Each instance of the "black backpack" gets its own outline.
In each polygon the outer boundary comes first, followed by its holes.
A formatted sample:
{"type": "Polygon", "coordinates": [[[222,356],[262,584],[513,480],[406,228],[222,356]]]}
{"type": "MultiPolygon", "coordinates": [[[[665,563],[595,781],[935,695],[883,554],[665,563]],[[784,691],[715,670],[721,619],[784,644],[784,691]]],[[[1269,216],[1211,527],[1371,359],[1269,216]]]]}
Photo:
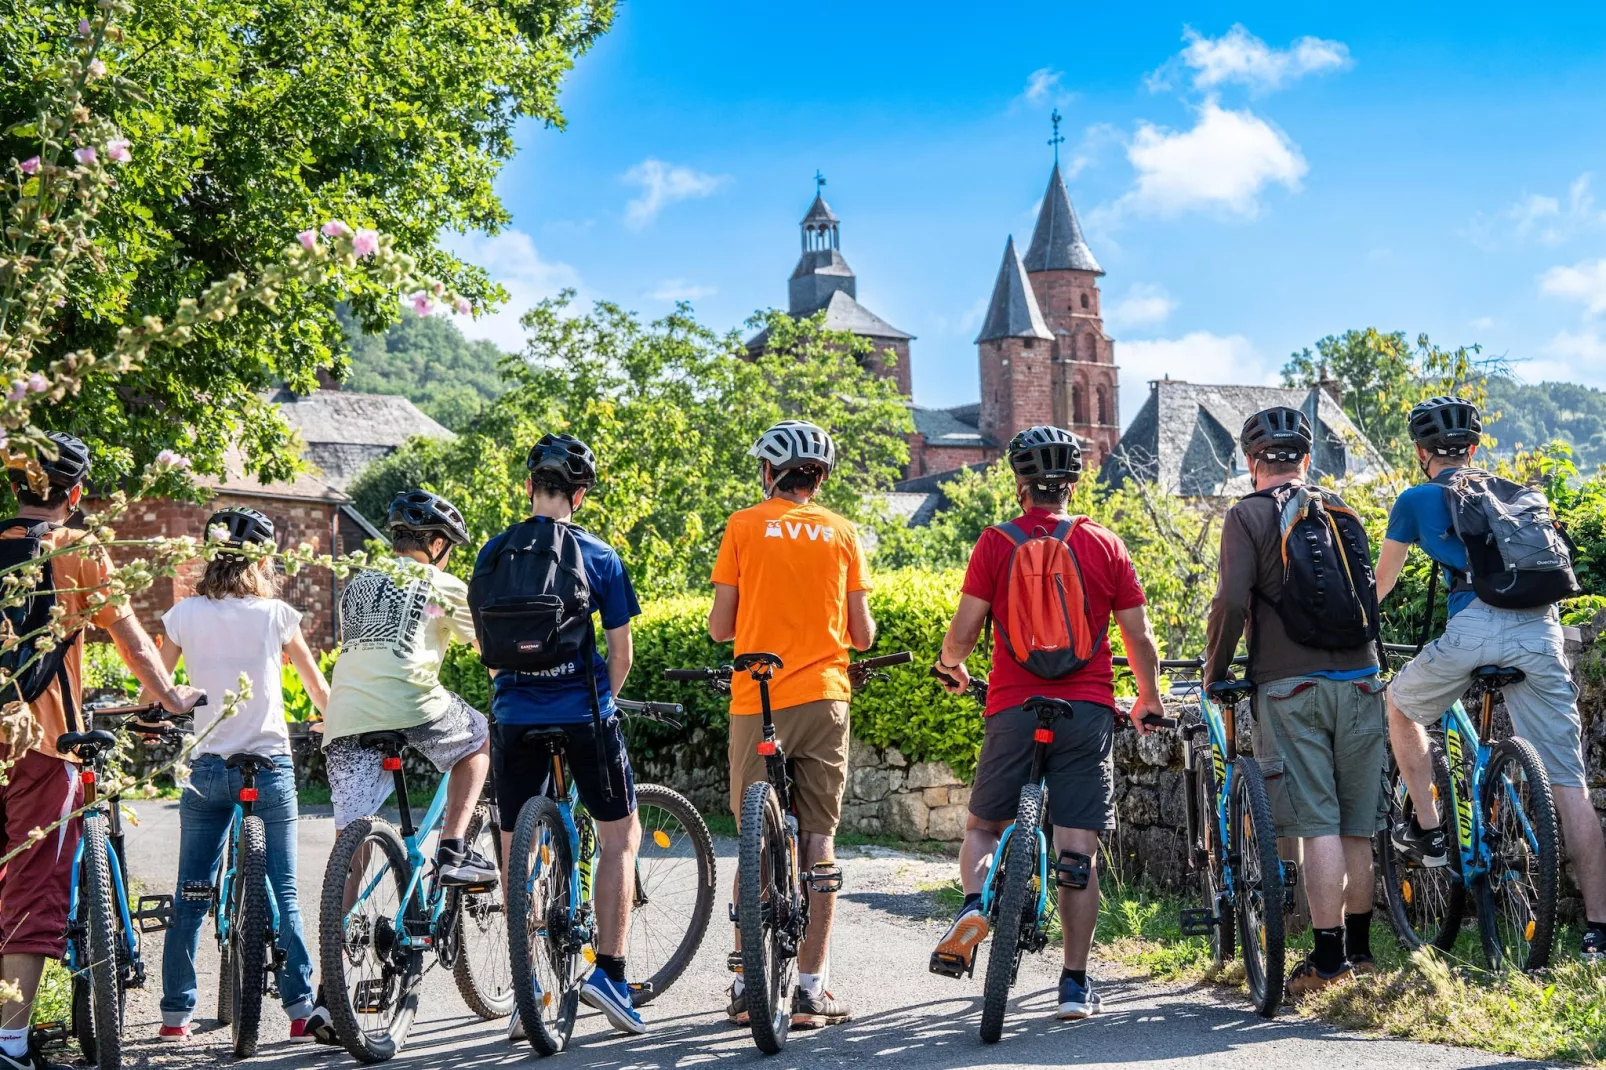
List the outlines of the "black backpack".
{"type": "Polygon", "coordinates": [[[1582,594],[1572,564],[1575,551],[1541,490],[1492,475],[1480,469],[1461,468],[1451,478],[1445,487],[1454,530],[1466,547],[1469,568],[1466,578],[1479,599],[1493,607],[1519,609],[1543,607],[1582,594]]]}
{"type": "MultiPolygon", "coordinates": [[[[34,702],[58,681],[68,731],[76,731],[77,722],[65,660],[82,632],[40,654],[38,641],[47,636],[52,613],[57,603],[52,559],[41,562],[41,576],[32,593],[22,602],[4,609],[3,614],[10,636],[25,638],[0,652],[0,668],[11,678],[0,695],[0,701],[34,702]]],[[[0,539],[0,569],[10,569],[39,557],[45,536],[57,526],[46,522],[14,518],[0,523],[0,533],[15,527],[24,528],[23,537],[0,539]]]]}
{"type": "Polygon", "coordinates": [[[1326,650],[1348,650],[1374,643],[1379,633],[1379,613],[1368,538],[1360,518],[1336,493],[1305,484],[1287,484],[1248,496],[1269,498],[1278,509],[1281,552],[1284,568],[1281,595],[1274,605],[1290,639],[1301,645],[1326,650]]]}
{"type": "Polygon", "coordinates": [[[495,553],[479,561],[469,582],[468,601],[484,664],[491,669],[533,672],[548,670],[573,660],[591,679],[596,640],[591,621],[592,600],[579,540],[569,524],[546,520],[526,520],[509,529],[495,553]]]}

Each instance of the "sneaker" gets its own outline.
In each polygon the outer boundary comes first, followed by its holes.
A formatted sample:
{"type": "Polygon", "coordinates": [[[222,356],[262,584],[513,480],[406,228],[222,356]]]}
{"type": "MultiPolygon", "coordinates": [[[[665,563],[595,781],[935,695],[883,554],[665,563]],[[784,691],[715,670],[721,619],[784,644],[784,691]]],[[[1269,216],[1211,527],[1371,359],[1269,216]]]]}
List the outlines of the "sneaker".
{"type": "Polygon", "coordinates": [[[460,853],[442,850],[437,856],[439,883],[443,886],[495,886],[499,879],[499,872],[494,862],[487,859],[476,850],[469,849],[460,853]]]}
{"type": "Polygon", "coordinates": [[[307,1029],[309,1018],[305,1017],[293,1019],[290,1023],[289,1036],[291,1040],[307,1040],[314,1039],[307,1029]]]}
{"type": "Polygon", "coordinates": [[[1319,970],[1308,956],[1293,972],[1288,979],[1285,989],[1289,997],[1296,1000],[1304,996],[1352,979],[1357,974],[1351,962],[1346,961],[1335,971],[1329,973],[1319,970]]]}
{"type": "Polygon", "coordinates": [[[188,1023],[176,1026],[164,1025],[160,1027],[158,1034],[159,1041],[177,1043],[186,1042],[191,1039],[193,1032],[192,1026],[188,1023]]]}
{"type": "Polygon", "coordinates": [[[528,1041],[528,1035],[521,1020],[517,1006],[515,1005],[509,1018],[507,1029],[507,1040],[512,1041],[528,1041]]]}
{"type": "Polygon", "coordinates": [[[1442,827],[1425,830],[1420,828],[1414,817],[1394,823],[1391,838],[1394,849],[1407,861],[1425,868],[1440,868],[1449,864],[1445,833],[1442,827]]]}
{"type": "Polygon", "coordinates": [[[29,1052],[21,1058],[11,1056],[0,1050],[0,1070],[76,1070],[71,1065],[51,1061],[31,1046],[29,1052]]]}
{"type": "Polygon", "coordinates": [[[1075,1020],[1090,1017],[1100,1012],[1102,1008],[1102,999],[1094,989],[1090,978],[1086,985],[1078,984],[1073,978],[1067,977],[1061,980],[1059,987],[1059,1001],[1056,1016],[1063,1020],[1075,1020]]]}
{"type": "Polygon", "coordinates": [[[792,1004],[791,1026],[795,1029],[809,1029],[842,1023],[852,1018],[851,1007],[844,1001],[839,1001],[828,991],[824,991],[817,997],[808,995],[800,985],[795,989],[792,1004]]]}
{"type": "Polygon", "coordinates": [[[303,1020],[303,1034],[310,1036],[319,1043],[335,1046],[339,1046],[340,1042],[332,1023],[330,1013],[320,1000],[306,1019],[303,1020]]]}
{"type": "Polygon", "coordinates": [[[1580,950],[1580,956],[1583,962],[1588,965],[1606,965],[1606,931],[1599,928],[1589,928],[1583,933],[1580,950]]]}
{"type": "Polygon", "coordinates": [[[734,981],[728,990],[729,1000],[726,1013],[728,1021],[733,1025],[744,1026],[749,1025],[749,1018],[745,996],[745,990],[738,991],[734,981]]]}
{"type": "Polygon", "coordinates": [[[614,981],[599,969],[593,969],[581,988],[580,997],[586,1004],[602,1012],[617,1030],[638,1035],[648,1032],[648,1027],[633,1007],[632,995],[628,984],[614,981]]]}
{"type": "Polygon", "coordinates": [[[1349,960],[1356,976],[1372,975],[1378,972],[1374,957],[1370,955],[1352,955],[1349,960]]]}
{"type": "Polygon", "coordinates": [[[979,901],[958,914],[932,954],[930,964],[930,972],[957,978],[973,970],[975,952],[989,932],[989,920],[982,914],[979,901]]]}

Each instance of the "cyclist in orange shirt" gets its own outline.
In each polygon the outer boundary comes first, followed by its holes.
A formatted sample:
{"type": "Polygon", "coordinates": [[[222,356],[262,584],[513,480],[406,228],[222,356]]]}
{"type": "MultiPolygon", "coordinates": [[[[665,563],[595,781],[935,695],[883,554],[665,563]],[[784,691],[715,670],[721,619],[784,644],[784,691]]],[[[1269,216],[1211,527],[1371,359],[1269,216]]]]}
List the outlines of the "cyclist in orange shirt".
{"type": "MultiPolygon", "coordinates": [[[[849,649],[866,650],[874,643],[875,626],[868,607],[869,575],[853,524],[811,501],[835,464],[835,447],[825,430],[804,421],[786,420],[765,431],[749,454],[760,459],[765,501],[730,516],[712,575],[715,594],[708,625],[715,642],[735,642],[735,653],[771,652],[785,663],[770,683],[774,725],[794,768],[793,800],[797,811],[804,870],[822,863],[834,866],[834,835],[839,823],[847,770],[849,727],[849,649]]],[[[848,1020],[852,1011],[825,988],[829,942],[835,906],[834,893],[810,891],[809,929],[798,955],[799,982],[793,998],[792,1027],[809,1029],[848,1020]]],[[[764,759],[756,753],[761,731],[758,685],[741,673],[733,675],[729,756],[732,811],[739,817],[745,788],[765,779],[764,759]]],[[[741,974],[732,985],[728,1017],[735,1024],[748,1022],[741,974]]]]}

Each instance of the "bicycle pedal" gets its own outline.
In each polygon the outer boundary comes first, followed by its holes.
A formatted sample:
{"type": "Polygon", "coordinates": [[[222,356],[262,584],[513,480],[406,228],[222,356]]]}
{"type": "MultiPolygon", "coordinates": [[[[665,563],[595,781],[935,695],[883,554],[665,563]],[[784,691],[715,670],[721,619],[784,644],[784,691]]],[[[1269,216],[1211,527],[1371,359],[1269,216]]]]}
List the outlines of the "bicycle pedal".
{"type": "Polygon", "coordinates": [[[733,924],[739,924],[738,913],[735,902],[728,905],[728,913],[729,921],[733,924]]]}
{"type": "Polygon", "coordinates": [[[1218,925],[1218,916],[1207,908],[1184,908],[1179,911],[1180,932],[1184,937],[1203,936],[1212,936],[1218,925]]]}
{"type": "Polygon", "coordinates": [[[655,991],[655,985],[650,981],[641,981],[639,982],[631,982],[627,986],[632,992],[639,995],[652,995],[655,991]]]}
{"type": "Polygon", "coordinates": [[[169,929],[174,923],[174,903],[172,895],[156,895],[154,896],[141,896],[137,902],[137,909],[130,915],[141,933],[157,932],[169,929]]]}
{"type": "Polygon", "coordinates": [[[497,890],[498,885],[494,883],[482,882],[477,884],[458,886],[454,889],[465,895],[482,895],[491,893],[497,890]]]}
{"type": "Polygon", "coordinates": [[[1292,889],[1298,885],[1300,876],[1299,863],[1289,859],[1281,859],[1281,864],[1283,872],[1285,886],[1292,889]]]}
{"type": "Polygon", "coordinates": [[[388,1004],[388,985],[385,978],[375,978],[359,982],[354,993],[353,1003],[355,1012],[363,1014],[378,1014],[383,1012],[388,1004]]]}
{"type": "Polygon", "coordinates": [[[729,972],[740,974],[743,972],[743,964],[742,953],[738,951],[733,951],[728,954],[727,959],[727,968],[729,972]]]}
{"type": "Polygon", "coordinates": [[[65,1047],[71,1039],[71,1032],[67,1022],[55,1021],[35,1024],[32,1028],[30,1034],[31,1043],[35,1050],[51,1049],[65,1047]]]}
{"type": "Polygon", "coordinates": [[[932,952],[929,967],[930,972],[955,979],[963,979],[973,968],[972,963],[967,963],[963,957],[958,955],[939,952],[932,952]]]}
{"type": "Polygon", "coordinates": [[[210,882],[202,880],[194,880],[181,883],[180,896],[183,901],[190,902],[209,902],[213,899],[215,890],[210,882]]]}
{"type": "Polygon", "coordinates": [[[821,894],[831,894],[839,892],[843,885],[843,877],[840,867],[833,863],[817,863],[813,870],[803,875],[803,879],[810,887],[813,892],[821,894]]]}

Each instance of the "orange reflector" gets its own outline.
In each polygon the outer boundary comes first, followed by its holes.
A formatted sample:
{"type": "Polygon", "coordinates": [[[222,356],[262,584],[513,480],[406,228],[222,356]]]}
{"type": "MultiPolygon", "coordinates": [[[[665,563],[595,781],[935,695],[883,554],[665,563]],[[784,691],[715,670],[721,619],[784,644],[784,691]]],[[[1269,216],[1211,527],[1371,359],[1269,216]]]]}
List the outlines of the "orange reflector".
{"type": "Polygon", "coordinates": [[[1046,728],[1039,728],[1034,731],[1034,741],[1038,743],[1051,743],[1054,738],[1053,730],[1046,728]]]}
{"type": "Polygon", "coordinates": [[[259,796],[257,788],[242,788],[239,794],[239,801],[244,802],[256,802],[259,796]]]}
{"type": "Polygon", "coordinates": [[[543,1007],[550,1007],[553,1001],[553,994],[550,992],[543,992],[542,997],[542,1001],[543,1007]]]}
{"type": "Polygon", "coordinates": [[[386,756],[382,762],[382,768],[386,771],[396,772],[402,768],[402,760],[400,756],[386,756]]]}
{"type": "Polygon", "coordinates": [[[1407,905],[1413,903],[1413,889],[1410,881],[1402,881],[1402,896],[1407,905]]]}
{"type": "Polygon", "coordinates": [[[1533,940],[1536,927],[1536,923],[1534,919],[1530,919],[1526,924],[1524,932],[1526,940],[1531,942],[1533,940]]]}
{"type": "Polygon", "coordinates": [[[1258,940],[1262,953],[1264,953],[1266,949],[1266,938],[1265,929],[1260,930],[1258,940]]]}
{"type": "Polygon", "coordinates": [[[552,855],[551,848],[546,845],[542,845],[540,849],[540,855],[543,866],[547,866],[551,864],[552,855]]]}
{"type": "Polygon", "coordinates": [[[777,749],[776,743],[773,741],[762,741],[757,744],[757,753],[761,756],[775,756],[777,749]]]}
{"type": "Polygon", "coordinates": [[[596,953],[590,945],[585,945],[582,950],[583,958],[590,964],[594,964],[596,960],[596,953]]]}
{"type": "Polygon", "coordinates": [[[82,782],[86,784],[95,784],[97,776],[93,769],[83,769],[80,774],[82,782]]]}
{"type": "Polygon", "coordinates": [[[654,843],[661,849],[668,849],[671,844],[670,838],[663,830],[655,830],[652,835],[654,843]]]}

